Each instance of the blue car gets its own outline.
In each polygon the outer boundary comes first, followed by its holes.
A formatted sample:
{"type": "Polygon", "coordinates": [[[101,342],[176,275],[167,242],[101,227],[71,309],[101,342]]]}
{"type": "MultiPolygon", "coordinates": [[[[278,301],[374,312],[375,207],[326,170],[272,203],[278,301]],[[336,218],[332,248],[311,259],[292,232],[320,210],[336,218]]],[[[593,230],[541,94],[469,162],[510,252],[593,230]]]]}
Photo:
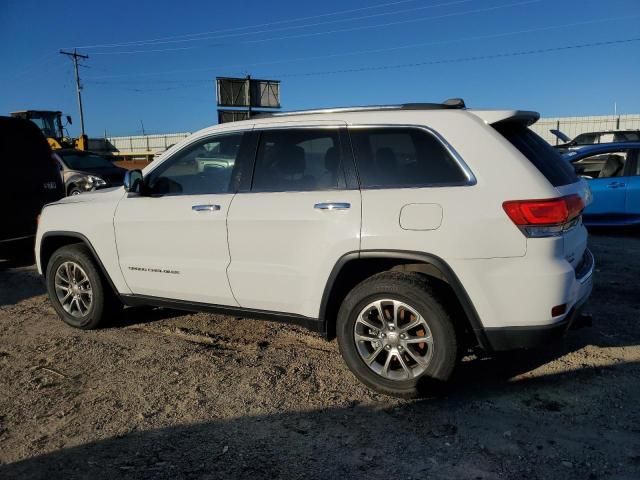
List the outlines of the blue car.
{"type": "Polygon", "coordinates": [[[589,226],[640,225],[640,142],[626,142],[593,145],[587,146],[566,152],[562,157],[571,163],[575,169],[577,174],[587,179],[593,194],[593,202],[584,210],[584,223],[589,226]]]}

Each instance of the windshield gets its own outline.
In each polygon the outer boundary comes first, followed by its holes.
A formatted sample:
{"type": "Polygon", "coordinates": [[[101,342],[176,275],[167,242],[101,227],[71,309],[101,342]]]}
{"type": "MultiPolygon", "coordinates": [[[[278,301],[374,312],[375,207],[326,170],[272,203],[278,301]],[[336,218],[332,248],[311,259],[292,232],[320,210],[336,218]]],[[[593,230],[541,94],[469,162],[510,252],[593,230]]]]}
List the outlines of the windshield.
{"type": "Polygon", "coordinates": [[[114,166],[109,160],[101,156],[93,154],[63,154],[61,157],[66,165],[70,168],[76,170],[99,168],[110,168],[114,166]]]}
{"type": "Polygon", "coordinates": [[[40,114],[40,116],[33,116],[29,119],[37,125],[46,137],[60,138],[62,135],[62,127],[61,123],[60,118],[55,112],[50,114],[40,114]]]}

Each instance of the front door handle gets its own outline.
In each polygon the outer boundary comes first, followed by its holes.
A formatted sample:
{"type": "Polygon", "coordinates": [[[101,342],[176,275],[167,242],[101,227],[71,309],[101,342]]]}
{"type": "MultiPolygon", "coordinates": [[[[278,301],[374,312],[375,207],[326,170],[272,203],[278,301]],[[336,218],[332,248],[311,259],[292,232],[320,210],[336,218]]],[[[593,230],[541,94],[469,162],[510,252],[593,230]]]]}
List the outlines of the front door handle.
{"type": "Polygon", "coordinates": [[[198,212],[209,212],[218,211],[221,209],[220,205],[208,204],[204,205],[194,205],[192,206],[192,210],[198,212]]]}
{"type": "Polygon", "coordinates": [[[622,182],[618,182],[616,181],[611,183],[610,183],[606,186],[609,188],[621,188],[626,186],[626,184],[622,182]]]}
{"type": "Polygon", "coordinates": [[[318,203],[314,205],[314,209],[327,210],[345,210],[350,208],[352,204],[345,202],[325,202],[323,203],[318,203]]]}

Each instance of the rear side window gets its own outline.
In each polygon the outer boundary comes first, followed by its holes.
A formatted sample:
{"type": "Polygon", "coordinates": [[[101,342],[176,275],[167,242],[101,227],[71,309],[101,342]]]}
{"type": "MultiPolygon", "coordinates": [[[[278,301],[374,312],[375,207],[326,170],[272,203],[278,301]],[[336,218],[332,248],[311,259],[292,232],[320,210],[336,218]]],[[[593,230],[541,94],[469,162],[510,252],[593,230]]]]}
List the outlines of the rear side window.
{"type": "Polygon", "coordinates": [[[343,188],[345,183],[342,167],[342,159],[339,129],[312,129],[285,129],[267,130],[261,133],[260,141],[256,159],[252,190],[265,192],[272,191],[307,191],[343,188]]]}
{"type": "Polygon", "coordinates": [[[637,132],[617,132],[615,135],[614,140],[615,142],[626,141],[631,142],[631,141],[635,142],[640,141],[640,134],[637,132]]]}
{"type": "Polygon", "coordinates": [[[427,131],[416,128],[359,128],[351,129],[350,133],[355,151],[362,188],[391,188],[459,185],[468,183],[468,178],[441,142],[427,131]]]}
{"type": "Polygon", "coordinates": [[[492,126],[526,157],[545,177],[554,187],[558,187],[576,182],[578,179],[573,168],[560,155],[553,147],[526,126],[518,122],[500,122],[492,126]]]}

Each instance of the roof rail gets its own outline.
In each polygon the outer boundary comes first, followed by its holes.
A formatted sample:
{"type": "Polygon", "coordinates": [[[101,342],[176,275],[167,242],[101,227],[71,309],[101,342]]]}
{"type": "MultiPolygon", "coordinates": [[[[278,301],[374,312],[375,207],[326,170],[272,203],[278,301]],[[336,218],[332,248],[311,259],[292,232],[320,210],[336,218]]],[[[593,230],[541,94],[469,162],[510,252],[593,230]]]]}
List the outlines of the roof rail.
{"type": "Polygon", "coordinates": [[[394,110],[432,110],[455,109],[465,109],[466,107],[463,99],[459,98],[448,99],[441,103],[412,103],[389,105],[358,106],[346,107],[339,107],[319,109],[314,109],[280,112],[262,112],[251,116],[255,119],[296,115],[327,113],[354,112],[367,111],[394,110]]]}

